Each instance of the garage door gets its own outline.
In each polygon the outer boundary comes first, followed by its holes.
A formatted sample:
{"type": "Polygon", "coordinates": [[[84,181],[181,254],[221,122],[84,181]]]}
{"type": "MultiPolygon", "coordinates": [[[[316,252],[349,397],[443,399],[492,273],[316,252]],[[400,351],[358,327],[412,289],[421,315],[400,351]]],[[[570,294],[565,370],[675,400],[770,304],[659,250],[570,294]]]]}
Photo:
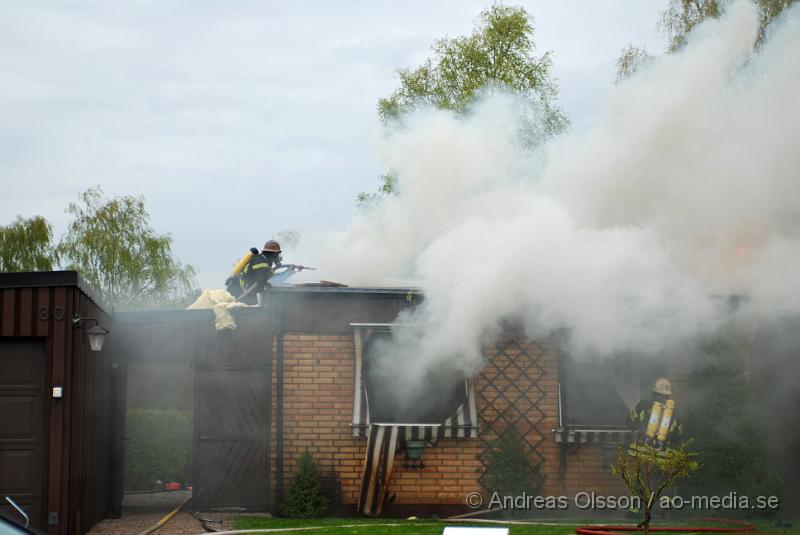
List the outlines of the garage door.
{"type": "MultiPolygon", "coordinates": [[[[41,527],[43,440],[44,371],[45,357],[44,340],[28,340],[0,339],[0,498],[10,496],[28,512],[33,526],[41,527]]],[[[7,516],[19,518],[2,499],[0,507],[7,516]]]]}

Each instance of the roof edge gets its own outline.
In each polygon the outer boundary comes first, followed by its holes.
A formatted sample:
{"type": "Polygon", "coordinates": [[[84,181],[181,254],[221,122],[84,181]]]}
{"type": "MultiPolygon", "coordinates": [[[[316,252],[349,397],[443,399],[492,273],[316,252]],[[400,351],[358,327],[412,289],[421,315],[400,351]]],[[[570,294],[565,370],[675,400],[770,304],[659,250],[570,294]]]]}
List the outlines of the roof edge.
{"type": "Polygon", "coordinates": [[[77,271],[33,271],[31,272],[0,272],[0,288],[14,288],[47,287],[80,286],[80,279],[77,271]]]}
{"type": "Polygon", "coordinates": [[[9,272],[0,272],[0,289],[25,288],[64,287],[76,287],[89,298],[103,311],[109,315],[112,311],[105,302],[99,299],[95,290],[81,278],[80,274],[74,270],[60,270],[55,271],[9,272]]]}
{"type": "Polygon", "coordinates": [[[326,294],[373,294],[396,295],[422,295],[423,291],[419,288],[408,287],[404,288],[388,287],[337,287],[315,286],[276,286],[270,288],[269,293],[294,294],[303,293],[326,294]]]}

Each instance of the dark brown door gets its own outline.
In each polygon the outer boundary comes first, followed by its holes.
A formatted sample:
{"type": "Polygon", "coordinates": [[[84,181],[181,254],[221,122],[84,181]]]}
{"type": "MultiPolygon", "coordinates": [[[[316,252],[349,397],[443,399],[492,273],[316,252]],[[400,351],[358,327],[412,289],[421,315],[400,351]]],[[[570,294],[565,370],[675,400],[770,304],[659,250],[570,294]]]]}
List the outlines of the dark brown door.
{"type": "Polygon", "coordinates": [[[196,370],[195,415],[196,450],[194,492],[194,505],[201,510],[208,510],[212,508],[234,506],[256,511],[266,511],[269,503],[268,466],[268,376],[263,369],[201,369],[196,370]]]}
{"type": "Polygon", "coordinates": [[[269,478],[272,334],[270,325],[263,316],[237,318],[238,330],[210,333],[203,350],[195,352],[194,435],[193,505],[200,511],[218,507],[240,507],[254,511],[268,511],[271,506],[269,478]]]}
{"type": "Polygon", "coordinates": [[[5,501],[5,496],[10,496],[27,511],[33,526],[42,528],[42,476],[43,454],[45,349],[43,340],[0,339],[0,502],[0,508],[6,516],[20,518],[5,501]]]}

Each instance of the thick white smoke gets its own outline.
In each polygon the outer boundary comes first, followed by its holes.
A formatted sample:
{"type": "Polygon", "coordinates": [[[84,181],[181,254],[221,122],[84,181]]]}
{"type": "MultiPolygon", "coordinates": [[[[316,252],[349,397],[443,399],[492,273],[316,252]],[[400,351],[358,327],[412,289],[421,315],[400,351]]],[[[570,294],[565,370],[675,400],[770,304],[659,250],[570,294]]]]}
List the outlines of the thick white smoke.
{"type": "Polygon", "coordinates": [[[722,19],[701,24],[683,51],[661,57],[612,90],[604,119],[588,132],[567,135],[536,156],[517,142],[521,105],[511,97],[488,97],[466,119],[431,109],[418,114],[387,141],[387,163],[399,176],[399,195],[355,221],[323,263],[327,277],[353,284],[382,284],[387,277],[413,277],[425,292],[425,306],[410,320],[426,326],[420,336],[395,347],[403,356],[389,373],[412,381],[447,362],[471,373],[481,366],[481,342],[499,329],[501,321],[516,317],[533,336],[566,328],[574,352],[656,351],[670,341],[715,328],[723,310],[714,295],[746,294],[750,299],[749,310],[766,315],[800,309],[800,102],[800,8],[793,9],[756,54],[752,53],[758,26],[758,13],[750,2],[736,2],[722,19]]]}

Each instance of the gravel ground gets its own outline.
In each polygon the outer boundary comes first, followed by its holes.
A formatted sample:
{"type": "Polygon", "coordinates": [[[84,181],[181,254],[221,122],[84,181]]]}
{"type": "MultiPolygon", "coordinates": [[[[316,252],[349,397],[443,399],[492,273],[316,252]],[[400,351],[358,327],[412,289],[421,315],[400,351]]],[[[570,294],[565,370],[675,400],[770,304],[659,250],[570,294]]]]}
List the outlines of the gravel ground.
{"type": "MultiPolygon", "coordinates": [[[[92,535],[135,535],[155,524],[165,515],[190,496],[190,492],[183,491],[148,494],[127,494],[123,500],[123,513],[121,519],[105,519],[95,526],[88,534],[92,535]]],[[[165,525],[155,532],[155,535],[191,535],[205,533],[199,521],[186,512],[180,512],[165,525]]]]}

